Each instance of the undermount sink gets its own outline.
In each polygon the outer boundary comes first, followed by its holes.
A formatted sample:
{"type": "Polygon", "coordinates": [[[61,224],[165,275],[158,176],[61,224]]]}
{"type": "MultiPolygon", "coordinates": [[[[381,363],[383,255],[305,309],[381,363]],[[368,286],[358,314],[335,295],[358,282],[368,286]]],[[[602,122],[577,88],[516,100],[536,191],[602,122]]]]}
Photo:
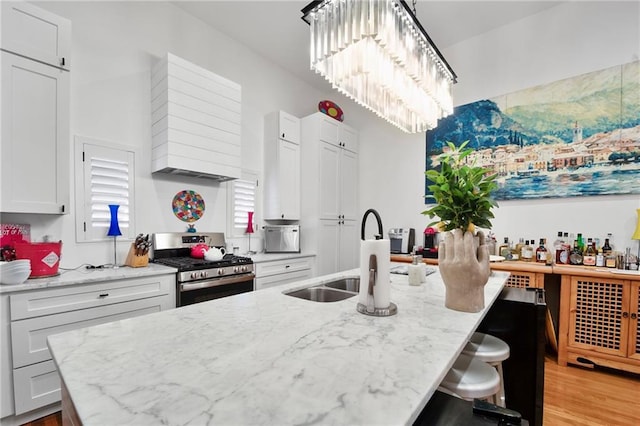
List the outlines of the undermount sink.
{"type": "Polygon", "coordinates": [[[312,301],[317,302],[334,302],[350,298],[358,294],[360,278],[344,278],[337,280],[301,289],[284,292],[284,294],[290,296],[312,301]]]}
{"type": "Polygon", "coordinates": [[[360,277],[355,277],[353,278],[346,278],[330,282],[323,284],[324,287],[326,287],[348,291],[358,293],[359,291],[360,277]]]}

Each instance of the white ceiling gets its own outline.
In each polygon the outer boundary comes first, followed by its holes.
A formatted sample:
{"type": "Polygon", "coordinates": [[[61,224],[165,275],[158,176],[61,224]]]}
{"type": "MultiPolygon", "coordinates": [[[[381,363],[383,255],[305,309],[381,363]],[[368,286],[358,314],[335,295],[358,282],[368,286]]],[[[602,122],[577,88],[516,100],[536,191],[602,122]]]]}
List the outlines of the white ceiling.
{"type": "MultiPolygon", "coordinates": [[[[302,19],[300,10],[311,1],[306,0],[270,1],[272,0],[198,1],[179,0],[171,2],[186,12],[200,19],[261,55],[294,74],[311,85],[321,90],[327,90],[327,83],[309,70],[309,27],[302,19]]],[[[561,1],[496,1],[418,0],[415,7],[419,21],[441,51],[459,42],[558,5],[561,1]]],[[[406,1],[411,6],[412,0],[406,1]]]]}

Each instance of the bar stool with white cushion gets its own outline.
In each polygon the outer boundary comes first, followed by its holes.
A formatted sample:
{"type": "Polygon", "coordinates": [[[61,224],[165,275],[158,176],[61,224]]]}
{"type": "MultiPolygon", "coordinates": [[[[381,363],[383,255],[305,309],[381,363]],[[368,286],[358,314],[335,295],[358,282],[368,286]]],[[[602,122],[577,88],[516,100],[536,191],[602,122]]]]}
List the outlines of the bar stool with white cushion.
{"type": "Polygon", "coordinates": [[[494,367],[498,372],[500,379],[500,388],[496,398],[495,404],[506,408],[502,362],[510,357],[510,349],[507,343],[497,337],[479,332],[475,332],[466,345],[462,352],[464,354],[485,362],[494,367]]]}
{"type": "Polygon", "coordinates": [[[466,400],[483,399],[495,404],[495,396],[500,388],[500,378],[495,368],[484,362],[471,356],[460,354],[440,384],[438,390],[466,400]]]}

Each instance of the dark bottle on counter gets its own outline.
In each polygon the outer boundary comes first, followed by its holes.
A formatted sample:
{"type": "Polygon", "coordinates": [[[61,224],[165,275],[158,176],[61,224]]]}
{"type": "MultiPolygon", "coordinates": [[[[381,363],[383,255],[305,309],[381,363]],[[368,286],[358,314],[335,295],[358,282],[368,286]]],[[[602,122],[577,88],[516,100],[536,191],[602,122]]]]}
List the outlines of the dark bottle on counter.
{"type": "Polygon", "coordinates": [[[539,247],[536,250],[536,262],[541,263],[546,263],[547,261],[547,250],[545,247],[545,239],[541,238],[539,243],[539,247]]]}
{"type": "Polygon", "coordinates": [[[596,266],[596,261],[597,252],[595,249],[595,244],[590,237],[587,239],[587,245],[583,254],[583,265],[588,266],[596,266]]]}
{"type": "Polygon", "coordinates": [[[585,245],[582,234],[580,233],[577,234],[577,238],[578,248],[582,251],[580,252],[584,252],[585,248],[586,248],[585,245]]]}
{"type": "Polygon", "coordinates": [[[605,241],[604,245],[602,247],[602,251],[605,257],[610,253],[612,252],[612,248],[610,245],[609,238],[606,238],[605,241]]]}
{"type": "Polygon", "coordinates": [[[572,251],[569,257],[570,264],[573,265],[582,265],[583,263],[583,258],[582,249],[581,251],[578,244],[578,240],[574,240],[573,250],[572,251]]]}

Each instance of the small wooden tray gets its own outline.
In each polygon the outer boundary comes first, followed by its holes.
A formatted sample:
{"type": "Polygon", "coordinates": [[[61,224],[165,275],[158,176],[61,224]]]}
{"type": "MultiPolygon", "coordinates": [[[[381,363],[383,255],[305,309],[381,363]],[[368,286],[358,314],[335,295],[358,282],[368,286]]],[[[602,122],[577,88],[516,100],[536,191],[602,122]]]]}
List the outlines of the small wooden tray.
{"type": "Polygon", "coordinates": [[[148,266],[149,261],[149,257],[147,253],[143,255],[139,256],[135,254],[135,245],[132,243],[125,261],[125,265],[136,268],[139,267],[144,267],[148,266]]]}

